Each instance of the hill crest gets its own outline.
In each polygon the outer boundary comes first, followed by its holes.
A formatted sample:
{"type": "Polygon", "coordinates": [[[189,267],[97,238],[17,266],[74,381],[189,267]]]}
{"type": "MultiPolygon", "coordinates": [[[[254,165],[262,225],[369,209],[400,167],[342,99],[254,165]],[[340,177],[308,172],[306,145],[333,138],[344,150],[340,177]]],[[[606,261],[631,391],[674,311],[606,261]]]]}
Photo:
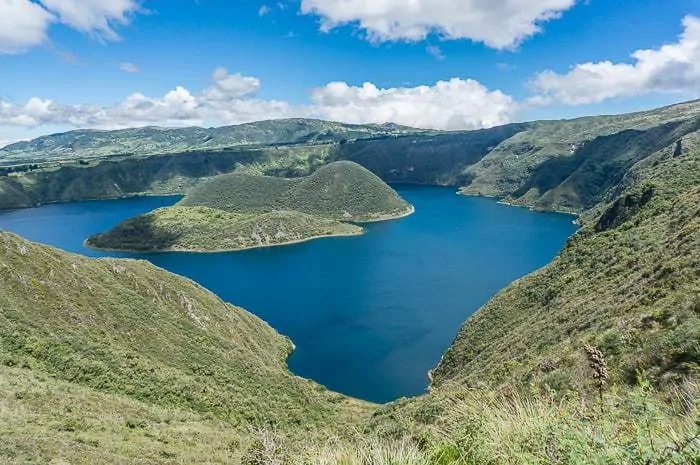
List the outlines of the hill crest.
{"type": "Polygon", "coordinates": [[[347,161],[339,161],[323,166],[307,177],[290,179],[236,173],[220,175],[193,188],[178,204],[182,206],[202,206],[237,213],[259,214],[274,211],[296,211],[316,216],[342,221],[365,222],[384,220],[405,216],[413,211],[411,206],[406,202],[388,185],[373,173],[356,163],[347,161]]]}

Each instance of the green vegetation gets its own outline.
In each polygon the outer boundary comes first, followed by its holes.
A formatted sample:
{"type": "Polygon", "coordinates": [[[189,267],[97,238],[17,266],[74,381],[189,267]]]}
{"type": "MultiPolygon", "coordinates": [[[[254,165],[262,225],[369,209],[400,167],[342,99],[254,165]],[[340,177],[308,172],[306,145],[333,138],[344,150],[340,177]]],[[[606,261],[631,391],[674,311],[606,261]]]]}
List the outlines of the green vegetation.
{"type": "Polygon", "coordinates": [[[503,142],[511,139],[519,133],[528,129],[529,124],[511,124],[505,126],[475,131],[437,132],[374,140],[359,140],[334,147],[331,156],[331,160],[349,160],[354,161],[369,169],[387,182],[435,185],[464,186],[470,182],[472,175],[467,172],[468,168],[478,162],[503,142]]]}
{"type": "Polygon", "coordinates": [[[470,180],[461,188],[464,194],[490,196],[504,198],[509,202],[545,210],[564,210],[579,213],[615,195],[614,186],[619,184],[627,171],[640,161],[699,129],[700,100],[644,112],[615,116],[599,116],[560,121],[546,121],[531,123],[528,128],[496,146],[482,159],[465,169],[463,175],[470,180]]]}
{"type": "Polygon", "coordinates": [[[74,131],[20,143],[0,151],[0,165],[33,166],[31,171],[16,171],[0,178],[0,203],[0,209],[24,208],[44,203],[155,194],[183,194],[190,188],[213,176],[229,173],[292,177],[307,176],[331,161],[348,160],[361,164],[387,182],[461,186],[463,194],[493,196],[517,204],[545,210],[564,210],[579,213],[615,195],[613,189],[634,164],[697,129],[700,113],[700,100],[640,113],[516,124],[476,131],[422,131],[391,125],[373,125],[359,126],[311,120],[279,120],[215,129],[188,128],[182,129],[142,128],[111,132],[99,131],[74,131]]]}
{"type": "Polygon", "coordinates": [[[162,208],[123,222],[107,233],[95,235],[87,240],[87,245],[97,248],[117,250],[150,251],[178,250],[183,251],[229,251],[285,244],[326,236],[338,236],[362,234],[363,230],[358,226],[320,218],[297,212],[273,212],[256,215],[236,214],[205,207],[187,207],[178,206],[162,208]]]}
{"type": "Polygon", "coordinates": [[[602,401],[589,401],[574,394],[565,398],[535,393],[523,395],[510,391],[492,392],[486,389],[467,390],[462,387],[435,390],[425,398],[401,401],[381,409],[371,420],[368,434],[372,439],[336,448],[334,452],[340,458],[325,463],[356,465],[383,464],[439,465],[564,464],[693,464],[700,458],[700,426],[696,421],[699,413],[696,401],[700,392],[697,384],[686,384],[673,393],[678,396],[663,402],[646,383],[635,387],[606,391],[602,401]],[[367,460],[368,455],[380,458],[367,460]]]}
{"type": "Polygon", "coordinates": [[[178,205],[185,206],[203,206],[235,213],[246,213],[253,214],[274,211],[296,211],[316,216],[344,221],[362,222],[388,219],[409,214],[413,208],[398,196],[396,192],[368,170],[355,163],[345,161],[332,163],[321,168],[308,177],[292,179],[235,174],[223,175],[216,177],[193,188],[178,205]]]}
{"type": "MultiPolygon", "coordinates": [[[[57,448],[83,463],[91,463],[89,449],[94,454],[111,454],[136,458],[141,446],[130,447],[128,430],[140,430],[136,443],[161,441],[163,445],[146,455],[151,456],[164,449],[168,454],[202,447],[175,443],[184,435],[178,424],[184,420],[184,431],[203,431],[213,441],[222,441],[226,430],[226,446],[239,455],[248,445],[251,429],[268,428],[298,439],[297,445],[348,431],[360,422],[369,405],[335,394],[312,382],[290,375],[284,360],[292,350],[292,343],[250,313],[225,303],[196,284],[141,261],[86,258],[28,242],[6,232],[0,235],[0,383],[11,383],[12,398],[2,388],[0,415],[12,417],[11,428],[1,421],[2,452],[5,457],[18,454],[17,461],[50,460],[57,448]],[[44,429],[48,436],[26,433],[31,427],[44,429]],[[54,403],[45,401],[65,396],[56,412],[54,403]],[[56,437],[66,438],[67,443],[57,443],[56,437]]],[[[220,456],[226,451],[211,451],[220,456]]]]}
{"type": "Polygon", "coordinates": [[[158,406],[123,395],[108,393],[53,377],[35,369],[0,366],[0,455],[0,462],[6,464],[51,463],[91,464],[123,463],[162,464],[175,462],[190,463],[238,463],[248,444],[255,440],[248,433],[215,416],[173,407],[158,406]]]}
{"type": "Polygon", "coordinates": [[[236,172],[282,176],[298,176],[307,175],[327,162],[329,147],[300,145],[291,147],[249,149],[241,149],[222,152],[200,152],[184,154],[141,157],[115,157],[101,161],[97,160],[88,164],[58,162],[44,163],[39,170],[0,178],[0,193],[8,193],[0,195],[0,210],[32,207],[38,204],[94,199],[106,199],[140,195],[184,195],[189,188],[211,177],[224,173],[236,172]]]}
{"type": "Polygon", "coordinates": [[[627,173],[619,196],[584,215],[582,230],[571,239],[559,257],[548,266],[506,288],[466,323],[434,374],[435,386],[454,380],[467,385],[504,383],[525,386],[536,380],[558,390],[585,390],[590,387],[580,371],[583,343],[599,346],[609,359],[613,381],[623,383],[634,383],[639,372],[659,386],[700,374],[700,157],[700,131],[685,137],[681,153],[675,152],[675,142],[639,163],[627,173]]]}
{"type": "Polygon", "coordinates": [[[304,178],[290,179],[249,174],[232,174],[217,176],[193,188],[177,206],[165,208],[124,221],[109,232],[90,237],[85,243],[94,248],[147,252],[176,250],[193,251],[228,251],[293,243],[326,236],[342,236],[362,234],[362,228],[340,221],[380,221],[412,213],[412,207],[400,198],[397,193],[372,173],[353,162],[336,162],[323,167],[310,176],[304,178]]]}

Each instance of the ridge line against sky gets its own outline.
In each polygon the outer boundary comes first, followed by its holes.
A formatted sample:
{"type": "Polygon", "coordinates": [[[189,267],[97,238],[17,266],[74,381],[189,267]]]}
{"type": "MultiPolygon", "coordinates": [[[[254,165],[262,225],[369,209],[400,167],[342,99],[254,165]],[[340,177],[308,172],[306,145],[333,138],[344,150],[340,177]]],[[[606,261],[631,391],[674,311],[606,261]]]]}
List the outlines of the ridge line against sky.
{"type": "Polygon", "coordinates": [[[598,0],[372,0],[313,0],[261,1],[245,0],[233,6],[222,0],[174,0],[167,5],[145,0],[0,0],[0,144],[73,128],[112,129],[148,125],[174,126],[223,125],[286,117],[313,117],[352,123],[392,122],[414,127],[444,129],[478,129],[526,119],[567,117],[599,113],[621,113],[700,97],[700,6],[692,0],[679,0],[663,7],[646,0],[619,2],[617,6],[598,0]],[[626,12],[617,8],[626,3],[626,12]]]}

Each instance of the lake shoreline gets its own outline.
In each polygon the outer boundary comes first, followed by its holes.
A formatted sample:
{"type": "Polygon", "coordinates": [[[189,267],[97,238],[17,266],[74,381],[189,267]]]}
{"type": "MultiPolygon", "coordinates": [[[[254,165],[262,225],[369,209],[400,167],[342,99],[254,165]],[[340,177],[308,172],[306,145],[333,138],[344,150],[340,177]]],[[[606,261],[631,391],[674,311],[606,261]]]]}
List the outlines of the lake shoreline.
{"type": "Polygon", "coordinates": [[[361,228],[361,231],[355,232],[329,234],[312,236],[305,238],[277,243],[265,244],[248,246],[240,248],[218,248],[214,249],[206,248],[185,248],[171,247],[164,249],[146,250],[105,248],[95,246],[89,243],[89,237],[83,241],[83,246],[92,250],[108,252],[148,254],[167,253],[183,253],[206,254],[227,253],[240,252],[250,250],[292,245],[325,238],[346,237],[351,237],[360,236],[366,234],[367,230],[359,225],[397,220],[413,215],[417,209],[411,204],[409,209],[401,214],[391,215],[384,215],[375,219],[355,223],[349,221],[345,224],[354,225],[361,228]]]}
{"type": "Polygon", "coordinates": [[[376,223],[381,222],[397,220],[405,218],[413,215],[416,211],[415,207],[409,203],[409,208],[404,212],[399,214],[395,214],[381,215],[377,218],[359,221],[359,220],[354,222],[350,220],[344,221],[349,223],[364,224],[376,223]]]}
{"type": "MultiPolygon", "coordinates": [[[[505,199],[490,195],[466,193],[460,189],[455,193],[459,196],[491,199],[496,200],[497,203],[501,205],[527,209],[532,212],[539,213],[553,213],[567,215],[576,217],[577,221],[580,218],[581,214],[574,211],[566,210],[562,210],[554,208],[543,208],[539,209],[527,204],[512,202],[505,199]]],[[[576,220],[573,221],[576,225],[576,220]]]]}
{"type": "Polygon", "coordinates": [[[272,244],[256,245],[239,248],[205,249],[203,248],[172,248],[143,251],[145,250],[127,249],[101,248],[89,244],[87,239],[82,243],[85,247],[96,251],[147,254],[174,253],[211,254],[240,252],[250,250],[277,247],[303,243],[319,239],[330,238],[353,237],[365,235],[367,231],[363,228],[361,232],[353,233],[341,233],[312,236],[306,238],[272,244]]]}

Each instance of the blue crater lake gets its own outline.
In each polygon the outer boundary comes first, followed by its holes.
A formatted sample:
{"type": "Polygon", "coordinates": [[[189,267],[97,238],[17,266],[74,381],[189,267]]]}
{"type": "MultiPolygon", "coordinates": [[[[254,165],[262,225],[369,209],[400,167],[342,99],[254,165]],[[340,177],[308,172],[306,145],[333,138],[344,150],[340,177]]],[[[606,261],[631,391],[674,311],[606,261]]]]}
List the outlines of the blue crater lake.
{"type": "Polygon", "coordinates": [[[287,246],[217,254],[166,253],[162,254],[135,254],[93,251],[82,246],[85,237],[107,230],[124,219],[176,202],[178,197],[153,197],[50,205],[0,214],[0,228],[20,234],[26,238],[90,256],[106,256],[146,258],[158,266],[197,281],[227,301],[251,311],[293,340],[297,347],[288,364],[295,374],[314,380],[336,391],[378,403],[423,393],[428,385],[427,375],[451,343],[461,324],[493,295],[514,280],[548,263],[561,249],[566,239],[576,231],[570,215],[539,213],[498,204],[495,200],[457,196],[452,188],[398,186],[399,193],[416,207],[416,214],[400,220],[369,225],[365,236],[323,239],[287,246]]]}

